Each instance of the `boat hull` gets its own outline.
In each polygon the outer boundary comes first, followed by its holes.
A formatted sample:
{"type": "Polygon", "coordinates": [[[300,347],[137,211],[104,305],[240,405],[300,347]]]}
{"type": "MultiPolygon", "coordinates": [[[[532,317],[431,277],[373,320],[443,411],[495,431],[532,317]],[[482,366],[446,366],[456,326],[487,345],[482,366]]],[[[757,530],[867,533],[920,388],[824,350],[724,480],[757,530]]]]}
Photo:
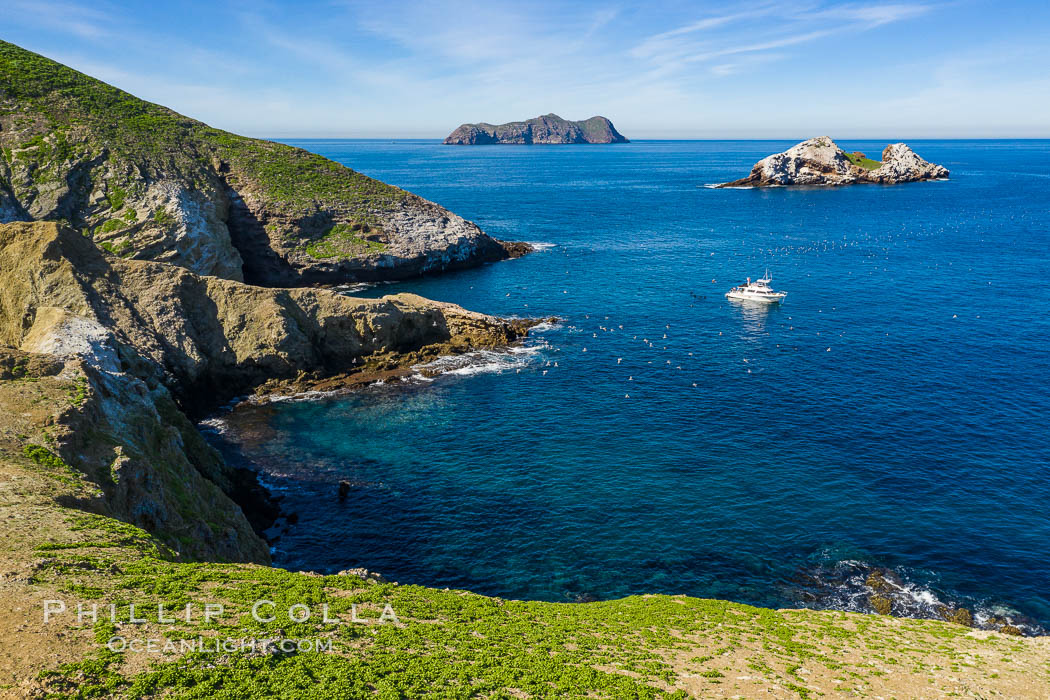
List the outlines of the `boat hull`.
{"type": "Polygon", "coordinates": [[[772,304],[781,302],[786,297],[786,293],[777,293],[765,295],[742,292],[731,292],[727,292],[725,296],[730,299],[742,301],[749,301],[772,304]]]}

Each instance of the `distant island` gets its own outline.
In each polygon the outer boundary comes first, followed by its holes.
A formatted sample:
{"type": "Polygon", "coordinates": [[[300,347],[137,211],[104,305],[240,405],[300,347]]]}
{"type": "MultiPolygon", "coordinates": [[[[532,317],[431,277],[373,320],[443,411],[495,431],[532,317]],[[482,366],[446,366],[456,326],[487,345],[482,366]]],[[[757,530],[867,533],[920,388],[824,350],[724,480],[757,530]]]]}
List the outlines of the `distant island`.
{"type": "Polygon", "coordinates": [[[527,120],[495,125],[486,123],[462,124],[443,141],[445,145],[532,144],[595,144],[628,143],[628,139],[618,133],[610,120],[599,115],[580,121],[570,121],[552,113],[527,120]]]}
{"type": "Polygon", "coordinates": [[[804,141],[781,153],[768,156],[754,165],[748,177],[718,185],[718,187],[762,187],[796,185],[820,185],[835,186],[860,183],[891,184],[948,178],[950,172],[942,166],[930,163],[919,156],[905,143],[890,144],[883,150],[880,161],[873,160],[860,151],[848,153],[838,146],[830,137],[823,136],[804,141]]]}

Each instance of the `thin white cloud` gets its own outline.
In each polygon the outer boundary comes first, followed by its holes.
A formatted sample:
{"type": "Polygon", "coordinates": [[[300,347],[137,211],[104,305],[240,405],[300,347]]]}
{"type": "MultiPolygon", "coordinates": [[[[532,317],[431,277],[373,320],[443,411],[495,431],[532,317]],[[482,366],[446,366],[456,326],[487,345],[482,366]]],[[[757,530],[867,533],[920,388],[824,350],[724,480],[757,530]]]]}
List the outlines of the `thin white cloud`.
{"type": "Polygon", "coordinates": [[[111,38],[115,35],[111,28],[111,20],[116,9],[104,3],[89,7],[73,2],[66,2],[59,0],[4,0],[3,14],[5,22],[25,24],[39,26],[89,40],[97,40],[111,38]]]}
{"type": "Polygon", "coordinates": [[[840,19],[864,23],[871,27],[875,27],[890,23],[918,17],[931,11],[932,6],[923,4],[882,4],[878,5],[849,5],[831,8],[810,14],[810,19],[828,18],[833,19],[840,19]]]}
{"type": "MultiPolygon", "coordinates": [[[[894,3],[890,4],[858,4],[825,7],[810,5],[799,6],[761,5],[744,11],[708,17],[647,37],[629,51],[630,55],[653,64],[661,75],[671,75],[694,63],[710,61],[728,56],[768,51],[808,43],[839,33],[865,31],[890,23],[918,17],[930,11],[931,5],[894,3]]],[[[716,75],[727,75],[734,71],[724,67],[710,72],[716,75]]]]}
{"type": "Polygon", "coordinates": [[[620,14],[620,8],[607,8],[596,11],[593,15],[591,23],[584,34],[585,37],[590,37],[607,25],[613,22],[620,14]]]}
{"type": "Polygon", "coordinates": [[[838,30],[828,29],[799,34],[759,43],[734,46],[706,52],[699,53],[688,56],[682,60],[686,63],[711,60],[715,58],[746,53],[754,53],[806,43],[828,36],[837,32],[838,30]]]}
{"type": "Polygon", "coordinates": [[[640,58],[650,57],[667,51],[681,43],[672,40],[688,35],[706,31],[748,19],[753,19],[770,14],[774,10],[770,5],[752,10],[702,18],[685,25],[650,36],[631,50],[631,54],[640,58]]]}

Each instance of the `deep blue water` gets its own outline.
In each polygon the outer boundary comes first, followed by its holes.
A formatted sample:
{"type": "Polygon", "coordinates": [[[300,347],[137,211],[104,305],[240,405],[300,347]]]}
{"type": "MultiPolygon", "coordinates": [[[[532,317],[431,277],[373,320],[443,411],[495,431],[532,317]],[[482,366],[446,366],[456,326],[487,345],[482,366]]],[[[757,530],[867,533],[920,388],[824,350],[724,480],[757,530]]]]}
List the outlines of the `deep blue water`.
{"type": "MultiPolygon", "coordinates": [[[[917,153],[952,170],[950,182],[826,189],[713,190],[701,186],[745,175],[755,161],[791,142],[640,142],[614,147],[446,147],[431,141],[310,141],[292,142],[454,209],[496,237],[552,244],[531,256],[469,271],[367,290],[369,296],[408,290],[496,315],[559,316],[566,321],[531,338],[530,353],[476,359],[475,368],[427,382],[373,388],[350,396],[235,411],[224,450],[240,449],[265,471],[299,521],[276,530],[275,561],[280,566],[330,571],[362,565],[403,583],[458,587],[503,597],[560,600],[665,591],[777,606],[806,604],[850,607],[866,565],[892,567],[921,592],[988,611],[999,604],[1050,625],[1050,445],[1050,318],[1050,141],[914,141],[917,153]],[[781,308],[755,308],[723,299],[730,285],[768,269],[788,296],[781,308]],[[352,480],[355,492],[343,503],[334,496],[339,479],[352,480]]],[[[886,142],[840,142],[840,146],[877,155],[886,142]]]]}

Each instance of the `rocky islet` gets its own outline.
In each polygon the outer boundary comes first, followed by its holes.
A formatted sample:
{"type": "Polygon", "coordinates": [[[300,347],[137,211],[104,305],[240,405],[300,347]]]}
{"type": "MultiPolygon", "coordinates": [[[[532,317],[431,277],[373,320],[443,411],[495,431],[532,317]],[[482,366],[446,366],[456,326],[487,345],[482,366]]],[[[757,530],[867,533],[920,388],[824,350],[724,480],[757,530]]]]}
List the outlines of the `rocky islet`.
{"type": "Polygon", "coordinates": [[[770,155],[756,163],[747,177],[717,185],[721,187],[765,187],[798,185],[835,186],[866,183],[875,184],[894,184],[948,178],[950,172],[942,166],[926,162],[904,143],[890,144],[883,150],[880,161],[875,161],[860,152],[848,153],[841,148],[829,137],[824,136],[806,140],[781,153],[770,155]]]}

